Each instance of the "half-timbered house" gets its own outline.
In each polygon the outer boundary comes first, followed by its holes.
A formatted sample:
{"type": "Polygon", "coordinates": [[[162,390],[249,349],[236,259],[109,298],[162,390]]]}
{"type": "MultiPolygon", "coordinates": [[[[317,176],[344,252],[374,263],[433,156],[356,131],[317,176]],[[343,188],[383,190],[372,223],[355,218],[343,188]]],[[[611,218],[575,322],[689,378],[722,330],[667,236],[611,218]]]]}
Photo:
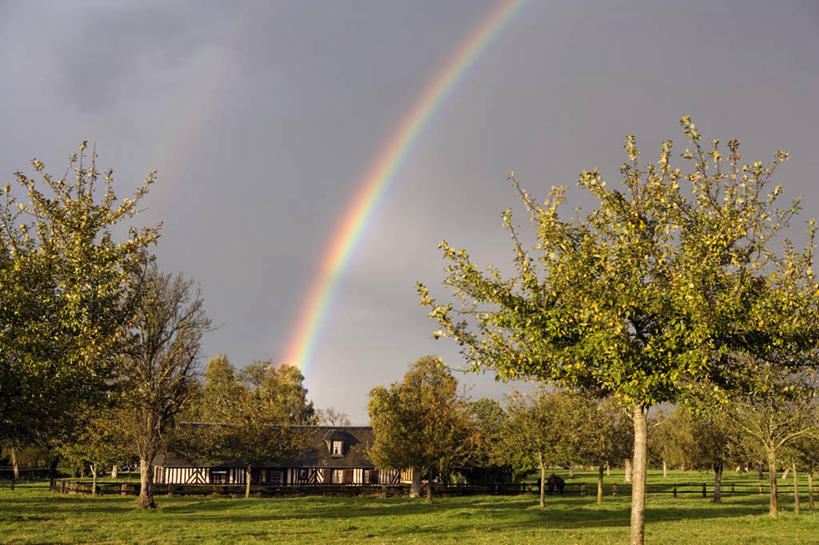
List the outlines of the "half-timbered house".
{"type": "MultiPolygon", "coordinates": [[[[383,470],[376,469],[366,453],[374,441],[373,428],[361,426],[292,426],[293,430],[302,435],[304,447],[295,457],[278,460],[272,460],[251,469],[251,484],[288,485],[303,486],[333,484],[344,485],[397,484],[410,481],[409,471],[383,470]]],[[[213,466],[206,466],[194,461],[184,459],[172,453],[157,459],[154,470],[154,484],[244,484],[246,479],[245,464],[240,460],[230,461],[213,466]]]]}

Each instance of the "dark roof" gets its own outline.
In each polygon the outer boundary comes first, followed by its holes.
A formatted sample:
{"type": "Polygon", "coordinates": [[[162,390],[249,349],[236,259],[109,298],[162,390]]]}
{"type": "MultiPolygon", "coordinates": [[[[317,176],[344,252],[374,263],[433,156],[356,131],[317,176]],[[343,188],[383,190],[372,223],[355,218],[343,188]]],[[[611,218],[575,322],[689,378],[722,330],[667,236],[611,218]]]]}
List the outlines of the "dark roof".
{"type": "MultiPolygon", "coordinates": [[[[371,468],[374,464],[368,459],[367,450],[374,442],[373,428],[366,426],[299,426],[291,426],[302,438],[304,448],[297,456],[280,460],[272,460],[258,467],[306,467],[347,468],[356,467],[371,468]],[[331,455],[331,443],[334,439],[343,441],[342,455],[331,455]]],[[[154,465],[164,467],[202,467],[211,465],[198,460],[185,458],[177,453],[170,452],[156,457],[154,465]]],[[[233,460],[213,465],[212,467],[244,467],[242,460],[233,460]]],[[[210,425],[201,423],[185,423],[184,425],[210,425]]]]}
{"type": "Polygon", "coordinates": [[[304,440],[305,448],[297,457],[283,460],[274,465],[282,467],[326,467],[331,468],[354,467],[374,467],[367,454],[367,449],[372,445],[374,438],[372,427],[335,426],[337,427],[324,426],[306,427],[301,427],[305,433],[304,440]],[[331,456],[331,442],[337,440],[343,441],[342,455],[331,456]]]}

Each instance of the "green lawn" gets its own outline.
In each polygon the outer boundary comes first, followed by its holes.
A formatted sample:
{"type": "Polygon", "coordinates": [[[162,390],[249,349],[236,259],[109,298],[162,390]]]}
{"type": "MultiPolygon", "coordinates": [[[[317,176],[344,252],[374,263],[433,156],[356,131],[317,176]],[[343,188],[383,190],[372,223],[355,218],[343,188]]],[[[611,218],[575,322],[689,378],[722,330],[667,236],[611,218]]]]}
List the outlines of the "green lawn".
{"type": "MultiPolygon", "coordinates": [[[[606,497],[602,508],[594,504],[594,497],[547,497],[548,509],[537,509],[535,496],[482,496],[438,499],[433,505],[405,498],[329,498],[317,497],[285,498],[157,497],[158,509],[154,512],[138,512],[133,497],[110,496],[96,497],[52,494],[45,487],[25,484],[12,491],[6,486],[0,487],[0,542],[9,544],[112,543],[224,543],[235,545],[251,543],[348,544],[368,543],[377,544],[523,544],[626,543],[628,539],[629,497],[606,497]]],[[[750,494],[725,498],[721,506],[692,495],[674,499],[665,495],[648,497],[647,542],[659,544],[815,544],[819,542],[819,518],[807,512],[806,497],[799,518],[792,515],[792,497],[780,493],[783,516],[777,521],[767,517],[767,495],[750,494]]],[[[679,475],[689,482],[694,474],[679,475]]]]}

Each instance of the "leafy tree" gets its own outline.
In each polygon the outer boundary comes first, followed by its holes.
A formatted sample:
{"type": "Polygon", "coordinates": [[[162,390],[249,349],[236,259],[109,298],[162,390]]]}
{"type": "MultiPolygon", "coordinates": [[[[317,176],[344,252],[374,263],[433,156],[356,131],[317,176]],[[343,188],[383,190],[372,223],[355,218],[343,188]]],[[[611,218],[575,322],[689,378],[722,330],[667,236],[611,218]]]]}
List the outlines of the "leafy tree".
{"type": "Polygon", "coordinates": [[[303,386],[304,377],[297,368],[286,365],[275,366],[269,361],[254,361],[238,374],[223,354],[209,360],[202,400],[206,419],[211,425],[203,427],[192,427],[186,431],[188,445],[182,445],[185,450],[192,451],[214,463],[222,463],[227,460],[241,460],[245,467],[245,495],[249,498],[254,468],[292,454],[300,448],[300,436],[293,431],[292,425],[314,424],[316,420],[313,404],[307,398],[307,391],[303,386]]]}
{"type": "Polygon", "coordinates": [[[273,365],[271,361],[255,361],[242,370],[241,378],[245,388],[257,399],[278,407],[282,412],[287,423],[304,425],[309,424],[314,424],[316,420],[315,409],[312,402],[307,399],[307,391],[303,385],[304,378],[299,369],[294,366],[283,364],[277,367],[273,365]]]}
{"type": "Polygon", "coordinates": [[[514,472],[514,468],[505,461],[505,455],[503,447],[504,431],[508,417],[501,404],[491,398],[483,398],[470,402],[468,406],[470,428],[469,449],[469,454],[459,471],[464,474],[469,482],[482,481],[490,481],[495,482],[509,480],[514,472]]]}
{"type": "Polygon", "coordinates": [[[121,367],[123,399],[123,406],[132,411],[133,419],[127,433],[133,449],[139,455],[141,484],[138,504],[141,509],[154,508],[153,491],[153,461],[165,446],[166,435],[174,428],[175,418],[190,400],[195,390],[197,363],[199,359],[201,337],[211,326],[203,308],[203,302],[193,281],[159,273],[155,265],[151,265],[143,285],[143,294],[131,325],[132,331],[131,347],[121,367]]]}
{"type": "Polygon", "coordinates": [[[204,387],[202,392],[201,409],[201,418],[207,423],[222,423],[226,422],[225,418],[235,413],[236,405],[244,394],[244,389],[233,367],[224,353],[208,360],[206,370],[204,387]]]}
{"type": "Polygon", "coordinates": [[[721,479],[725,463],[734,457],[736,434],[732,433],[732,427],[726,424],[723,414],[716,411],[694,412],[683,406],[679,406],[667,417],[651,432],[658,432],[664,443],[661,447],[665,459],[682,467],[699,468],[711,468],[714,474],[714,489],[712,501],[716,503],[721,502],[721,479]]]}
{"type": "Polygon", "coordinates": [[[790,445],[791,454],[795,464],[803,468],[806,472],[808,481],[809,507],[812,514],[815,510],[814,501],[813,475],[819,470],[819,433],[809,436],[803,436],[792,441],[790,445]]]}
{"type": "Polygon", "coordinates": [[[344,413],[333,408],[328,408],[326,409],[319,409],[316,413],[316,417],[320,425],[333,426],[351,426],[350,421],[348,416],[344,413]]]}
{"type": "MultiPolygon", "coordinates": [[[[432,501],[433,478],[447,475],[461,464],[468,454],[468,418],[466,402],[458,390],[458,383],[441,359],[435,356],[424,356],[412,364],[402,383],[394,383],[388,388],[378,386],[370,391],[368,410],[375,437],[374,443],[370,450],[370,455],[376,466],[391,469],[413,468],[416,475],[423,473],[428,475],[427,501],[432,501]]],[[[418,483],[414,483],[413,491],[416,496],[418,483]]]]}
{"type": "Polygon", "coordinates": [[[582,463],[596,467],[598,471],[597,492],[597,503],[602,505],[605,468],[628,456],[632,446],[632,438],[630,434],[631,423],[628,413],[611,399],[599,400],[578,395],[569,396],[570,403],[564,404],[564,410],[568,410],[569,421],[567,431],[572,457],[582,463]]]}
{"type": "Polygon", "coordinates": [[[46,441],[53,433],[70,427],[71,413],[79,406],[104,399],[115,371],[115,364],[123,350],[124,334],[139,293],[133,286],[134,274],[145,261],[145,250],[159,237],[158,227],[122,229],[137,214],[139,202],[156,178],[152,172],[133,196],[119,200],[115,195],[112,170],[100,175],[94,153],[88,158],[84,142],[70,160],[66,175],[73,170],[73,180],[51,177],[40,160],[32,160],[37,180],[17,171],[15,187],[7,183],[0,191],[0,443],[23,444],[46,441]]]}
{"type": "Polygon", "coordinates": [[[674,440],[675,428],[674,423],[670,420],[672,412],[670,414],[660,409],[649,418],[648,425],[649,430],[647,440],[647,445],[649,460],[653,463],[661,463],[663,470],[663,478],[667,480],[667,468],[674,458],[676,453],[674,449],[675,445],[674,440]]]}
{"type": "MultiPolygon", "coordinates": [[[[775,169],[789,154],[779,151],[770,164],[740,165],[739,141],[731,140],[727,159],[721,153],[718,140],[707,150],[694,124],[686,117],[680,122],[691,145],[681,156],[691,164],[687,174],[672,166],[672,141],[663,142],[657,163],[640,164],[635,137],[627,136],[625,150],[629,160],[621,168],[625,192],[609,188],[596,170],[582,172],[579,183],[598,203],[587,216],[564,219],[559,214],[566,187],[554,188],[541,205],[509,175],[535,227],[537,243],[531,250],[525,248],[508,208],[502,219],[512,238],[516,274],[505,279],[497,268],[484,269],[473,263],[466,251],[440,244],[448,263],[444,284],[453,291],[455,303],[437,304],[424,284],[417,285],[421,302],[442,327],[434,335],[452,337],[461,345],[464,356],[477,369],[494,369],[500,379],[525,377],[589,391],[595,397],[613,396],[631,409],[634,433],[631,539],[633,545],[644,543],[646,448],[646,423],[649,407],[686,398],[703,380],[724,391],[738,387],[731,382],[734,367],[748,362],[727,356],[732,350],[797,355],[815,346],[817,338],[814,297],[816,287],[810,267],[813,243],[801,254],[788,246],[779,254],[769,251],[770,242],[798,211],[797,204],[782,210],[773,206],[782,188],[767,190],[775,169]]],[[[804,365],[791,356],[790,365],[804,365]]]]}
{"type": "Polygon", "coordinates": [[[89,465],[93,479],[92,484],[92,493],[96,495],[98,478],[101,468],[120,462],[124,456],[124,450],[128,449],[123,443],[123,436],[121,427],[114,424],[125,416],[122,411],[114,407],[93,407],[84,411],[78,428],[70,439],[62,441],[59,448],[60,454],[67,460],[77,466],[89,465]]]}
{"type": "Polygon", "coordinates": [[[570,457],[570,449],[565,440],[565,427],[568,423],[567,414],[564,410],[567,394],[549,392],[546,388],[541,387],[532,395],[514,392],[507,398],[506,407],[508,418],[504,427],[502,447],[507,462],[526,473],[536,469],[540,471],[540,508],[545,507],[546,470],[548,466],[566,463],[570,457]]]}
{"type": "Polygon", "coordinates": [[[768,467],[770,490],[769,511],[770,517],[778,517],[779,512],[776,474],[779,454],[786,448],[800,441],[819,435],[819,416],[817,412],[816,383],[810,374],[788,372],[783,366],[761,362],[759,370],[746,378],[759,384],[753,395],[734,395],[722,408],[730,424],[749,436],[764,453],[768,467]]]}

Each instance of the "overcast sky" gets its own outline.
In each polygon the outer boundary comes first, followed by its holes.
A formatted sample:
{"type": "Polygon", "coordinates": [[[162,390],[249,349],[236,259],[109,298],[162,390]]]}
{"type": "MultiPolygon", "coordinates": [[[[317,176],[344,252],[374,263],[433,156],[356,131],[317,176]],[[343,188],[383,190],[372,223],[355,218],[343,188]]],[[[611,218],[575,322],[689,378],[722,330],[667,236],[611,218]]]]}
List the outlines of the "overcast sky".
{"type": "MultiPolygon", "coordinates": [[[[154,168],[160,179],[147,198],[140,223],[165,222],[156,254],[164,272],[181,272],[199,281],[210,317],[222,326],[204,339],[205,357],[225,352],[234,366],[282,357],[327,244],[373,160],[430,79],[495,4],[486,0],[220,2],[0,1],[0,181],[7,181],[37,156],[55,176],[64,173],[67,157],[83,139],[95,143],[101,166],[113,168],[122,197],[154,168]]],[[[305,383],[316,407],[341,409],[357,424],[367,424],[367,392],[374,386],[400,380],[408,365],[423,354],[439,353],[451,367],[464,366],[452,341],[429,339],[435,325],[418,304],[414,284],[421,279],[440,297],[443,261],[436,247],[441,238],[469,250],[477,261],[508,267],[512,253],[498,213],[517,201],[505,178],[511,169],[531,192],[542,197],[550,185],[569,185],[573,192],[581,169],[599,167],[607,179],[616,182],[625,134],[636,134],[647,159],[665,138],[682,144],[679,117],[691,113],[706,139],[740,137],[744,159],[767,159],[780,147],[793,155],[778,177],[788,196],[803,195],[804,219],[817,214],[819,158],[819,3],[814,1],[568,2],[529,2],[480,56],[435,117],[392,184],[342,278],[305,383]]],[[[458,376],[474,396],[500,397],[512,387],[473,374],[458,376]]]]}

